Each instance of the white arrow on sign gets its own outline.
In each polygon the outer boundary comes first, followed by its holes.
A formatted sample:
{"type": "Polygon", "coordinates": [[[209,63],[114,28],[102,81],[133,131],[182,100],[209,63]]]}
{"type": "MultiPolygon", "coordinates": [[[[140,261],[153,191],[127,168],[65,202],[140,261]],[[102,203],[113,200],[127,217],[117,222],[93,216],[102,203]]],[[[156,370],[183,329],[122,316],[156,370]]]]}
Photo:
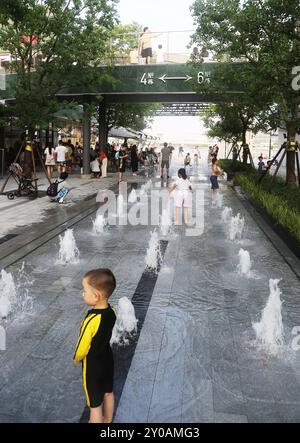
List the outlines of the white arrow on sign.
{"type": "Polygon", "coordinates": [[[193,78],[192,77],[188,75],[187,75],[183,77],[168,77],[167,74],[164,74],[163,76],[158,79],[162,80],[165,84],[167,80],[183,80],[188,81],[193,78]]]}

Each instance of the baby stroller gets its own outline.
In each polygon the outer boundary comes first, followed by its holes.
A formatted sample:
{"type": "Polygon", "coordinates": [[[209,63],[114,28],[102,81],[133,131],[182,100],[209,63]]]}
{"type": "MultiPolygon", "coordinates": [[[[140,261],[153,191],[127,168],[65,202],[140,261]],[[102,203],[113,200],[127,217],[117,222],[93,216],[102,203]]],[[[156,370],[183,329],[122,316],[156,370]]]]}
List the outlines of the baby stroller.
{"type": "Polygon", "coordinates": [[[34,199],[38,197],[37,179],[33,179],[30,177],[25,175],[21,166],[17,163],[12,163],[8,169],[10,176],[14,179],[18,186],[18,189],[15,191],[8,191],[6,195],[9,200],[13,200],[16,197],[27,197],[31,199],[34,199]]]}

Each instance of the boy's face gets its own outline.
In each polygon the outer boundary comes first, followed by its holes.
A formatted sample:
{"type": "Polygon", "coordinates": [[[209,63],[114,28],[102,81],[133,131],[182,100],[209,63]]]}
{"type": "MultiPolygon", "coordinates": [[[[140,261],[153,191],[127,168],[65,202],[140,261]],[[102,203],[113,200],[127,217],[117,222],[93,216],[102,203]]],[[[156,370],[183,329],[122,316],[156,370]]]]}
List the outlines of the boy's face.
{"type": "Polygon", "coordinates": [[[82,280],[83,292],[82,294],[84,302],[89,306],[94,306],[98,303],[101,296],[100,295],[98,291],[91,286],[89,284],[86,278],[85,278],[82,280]]]}

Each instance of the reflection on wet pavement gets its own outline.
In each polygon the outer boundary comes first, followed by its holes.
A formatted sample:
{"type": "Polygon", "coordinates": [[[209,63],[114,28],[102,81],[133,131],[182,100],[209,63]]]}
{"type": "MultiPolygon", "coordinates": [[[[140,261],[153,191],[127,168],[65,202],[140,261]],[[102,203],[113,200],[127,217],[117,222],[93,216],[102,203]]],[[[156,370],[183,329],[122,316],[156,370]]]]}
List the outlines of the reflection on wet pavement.
{"type": "MultiPolygon", "coordinates": [[[[298,279],[227,185],[222,183],[223,207],[211,206],[208,172],[203,163],[198,174],[192,176],[193,187],[204,191],[204,233],[197,237],[186,237],[184,228],[172,230],[165,236],[160,234],[160,239],[168,242],[161,271],[156,275],[145,274],[145,256],[153,226],[111,226],[97,236],[93,231],[93,217],[88,217],[74,225],[74,234],[80,254],[80,262],[67,266],[57,265],[59,239],[55,238],[34,251],[26,259],[26,266],[36,281],[31,293],[34,298],[34,315],[20,322],[14,320],[7,327],[8,346],[6,352],[0,354],[1,373],[0,378],[0,421],[71,422],[80,420],[84,405],[80,369],[73,366],[72,355],[79,324],[86,310],[81,301],[81,279],[84,271],[97,267],[110,267],[117,277],[118,285],[112,299],[112,304],[125,295],[132,300],[139,318],[139,334],[129,347],[115,348],[117,409],[114,422],[172,422],[229,422],[300,421],[300,356],[291,346],[293,328],[299,324],[300,310],[298,279]],[[269,295],[269,278],[281,278],[280,286],[283,300],[284,350],[279,357],[271,357],[256,347],[252,324],[259,321],[269,295]],[[245,228],[242,239],[231,240],[227,238],[227,227],[220,217],[225,206],[231,207],[234,215],[240,213],[245,220],[245,228]],[[248,278],[238,273],[239,252],[242,247],[250,253],[254,278],[248,278]]],[[[159,178],[152,177],[152,188],[161,183],[159,178]]],[[[13,273],[21,267],[19,262],[8,269],[13,273]]],[[[176,174],[176,159],[173,165],[172,176],[176,174]]],[[[138,194],[141,184],[133,187],[138,194]]]]}

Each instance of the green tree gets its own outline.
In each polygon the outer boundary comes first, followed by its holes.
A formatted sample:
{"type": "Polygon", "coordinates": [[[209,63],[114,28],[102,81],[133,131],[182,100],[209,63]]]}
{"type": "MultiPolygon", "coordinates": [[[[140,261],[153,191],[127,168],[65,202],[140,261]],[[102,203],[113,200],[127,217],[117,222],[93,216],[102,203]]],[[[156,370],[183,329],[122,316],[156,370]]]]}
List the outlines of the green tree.
{"type": "MultiPolygon", "coordinates": [[[[197,92],[201,94],[205,93],[216,98],[216,105],[211,107],[209,117],[206,121],[211,131],[224,132],[225,137],[232,134],[234,143],[240,140],[245,151],[248,147],[246,140],[247,130],[256,133],[260,130],[267,130],[271,122],[272,103],[271,98],[266,90],[262,88],[262,92],[258,95],[256,90],[257,84],[253,85],[252,79],[253,75],[253,69],[250,64],[233,63],[223,63],[214,67],[212,81],[197,86],[197,92]],[[214,115],[210,115],[213,111],[214,115]]],[[[243,156],[245,163],[247,160],[247,155],[243,156]]]]}
{"type": "Polygon", "coordinates": [[[110,44],[110,60],[114,60],[121,63],[130,63],[130,52],[138,48],[139,37],[142,31],[142,25],[135,22],[128,24],[124,25],[119,23],[114,28],[111,33],[110,44]]]}
{"type": "MultiPolygon", "coordinates": [[[[192,11],[197,27],[197,31],[194,36],[194,41],[205,46],[214,53],[218,59],[232,62],[244,61],[248,84],[256,93],[256,106],[261,108],[261,94],[267,95],[267,107],[263,107],[261,116],[268,127],[286,127],[289,141],[294,143],[297,129],[300,125],[300,116],[299,112],[300,96],[291,86],[293,68],[299,64],[300,54],[300,37],[299,28],[300,4],[298,0],[248,0],[244,1],[236,0],[196,0],[193,5],[192,11]]],[[[287,151],[287,185],[292,186],[296,185],[295,168],[295,151],[287,151]]],[[[241,72],[237,71],[232,80],[241,81],[241,72]]],[[[245,99],[249,97],[247,90],[245,90],[245,99]]]]}
{"type": "MultiPolygon", "coordinates": [[[[151,122],[156,110],[160,108],[159,104],[120,103],[119,103],[113,104],[106,107],[105,115],[100,116],[101,119],[105,118],[105,137],[106,141],[110,130],[114,127],[122,127],[127,128],[138,131],[142,131],[149,126],[151,122]]],[[[98,112],[98,107],[95,107],[91,113],[91,114],[97,121],[99,117],[98,112]]]]}
{"type": "Polygon", "coordinates": [[[112,127],[125,127],[130,128],[137,131],[141,131],[148,127],[152,117],[154,116],[155,112],[160,106],[156,104],[141,104],[137,103],[133,104],[128,103],[126,104],[117,104],[112,107],[108,109],[107,114],[108,132],[112,127]]]}
{"type": "Polygon", "coordinates": [[[94,80],[100,83],[107,80],[107,75],[100,79],[97,70],[91,69],[105,60],[110,52],[109,44],[112,31],[116,23],[116,11],[115,7],[117,0],[41,0],[20,0],[16,3],[21,13],[15,13],[15,9],[7,8],[0,8],[0,47],[12,54],[12,62],[10,68],[15,74],[13,87],[15,100],[10,107],[10,111],[19,118],[19,125],[27,129],[31,137],[36,127],[47,127],[48,123],[57,110],[68,105],[59,101],[57,94],[65,87],[85,82],[91,85],[94,80]]]}
{"type": "Polygon", "coordinates": [[[243,140],[243,128],[241,120],[235,109],[233,108],[226,107],[222,104],[217,104],[215,105],[211,105],[205,112],[203,118],[206,128],[208,128],[208,136],[212,138],[216,138],[224,141],[233,145],[236,145],[243,140]]]}

